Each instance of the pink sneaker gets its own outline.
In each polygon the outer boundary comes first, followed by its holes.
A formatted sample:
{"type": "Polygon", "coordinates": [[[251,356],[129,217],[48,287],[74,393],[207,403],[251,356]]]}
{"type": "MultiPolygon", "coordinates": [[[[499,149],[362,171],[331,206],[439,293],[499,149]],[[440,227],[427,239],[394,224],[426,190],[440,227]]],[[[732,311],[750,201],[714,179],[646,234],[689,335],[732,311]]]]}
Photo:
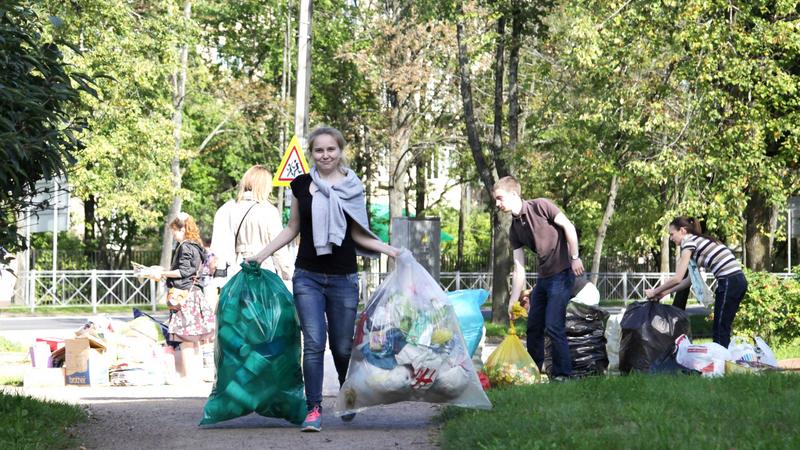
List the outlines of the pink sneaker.
{"type": "Polygon", "coordinates": [[[321,415],[320,406],[316,405],[309,411],[301,427],[301,431],[306,432],[317,432],[321,431],[321,415]]]}

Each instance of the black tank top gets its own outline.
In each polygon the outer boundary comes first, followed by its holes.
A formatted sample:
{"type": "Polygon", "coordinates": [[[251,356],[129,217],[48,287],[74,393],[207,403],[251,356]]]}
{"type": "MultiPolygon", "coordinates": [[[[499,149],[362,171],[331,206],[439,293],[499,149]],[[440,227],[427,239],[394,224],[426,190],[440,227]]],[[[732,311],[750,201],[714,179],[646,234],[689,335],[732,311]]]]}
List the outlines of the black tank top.
{"type": "Polygon", "coordinates": [[[310,192],[310,187],[312,180],[308,173],[297,177],[290,184],[294,197],[298,204],[300,219],[300,241],[295,266],[297,268],[319,273],[344,275],[357,272],[355,245],[351,235],[352,219],[347,215],[347,228],[341,246],[333,245],[332,254],[317,256],[313,239],[312,216],[312,196],[310,192]]]}

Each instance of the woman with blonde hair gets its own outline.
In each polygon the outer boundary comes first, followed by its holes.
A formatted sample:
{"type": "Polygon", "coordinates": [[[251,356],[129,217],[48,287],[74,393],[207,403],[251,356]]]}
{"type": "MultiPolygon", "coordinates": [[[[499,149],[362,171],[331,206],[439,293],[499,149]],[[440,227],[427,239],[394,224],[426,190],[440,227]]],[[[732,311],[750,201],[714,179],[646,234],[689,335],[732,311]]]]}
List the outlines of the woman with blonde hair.
{"type": "MultiPolygon", "coordinates": [[[[268,245],[247,260],[260,263],[277,252],[299,235],[300,239],[293,278],[294,299],[303,334],[303,372],[308,410],[308,414],[302,426],[302,431],[321,431],[321,425],[324,349],[329,336],[331,350],[340,385],[344,383],[348,368],[354,335],[356,314],[359,300],[356,255],[375,257],[382,253],[395,258],[401,250],[382,243],[369,229],[363,185],[358,177],[344,162],[345,141],[340,131],[330,127],[317,127],[308,137],[308,146],[314,164],[308,174],[300,175],[291,182],[293,198],[288,226],[268,245]]],[[[355,414],[341,416],[344,421],[352,421],[355,414]]]]}
{"type": "MultiPolygon", "coordinates": [[[[217,280],[214,287],[221,287],[228,279],[239,271],[241,262],[246,258],[255,254],[275,238],[283,229],[279,210],[268,200],[272,187],[272,174],[264,165],[254,165],[247,170],[240,181],[237,197],[225,203],[215,214],[211,246],[211,251],[214,255],[217,280]]],[[[293,264],[288,249],[283,249],[262,263],[263,268],[277,273],[288,284],[293,272],[293,264]]]]}

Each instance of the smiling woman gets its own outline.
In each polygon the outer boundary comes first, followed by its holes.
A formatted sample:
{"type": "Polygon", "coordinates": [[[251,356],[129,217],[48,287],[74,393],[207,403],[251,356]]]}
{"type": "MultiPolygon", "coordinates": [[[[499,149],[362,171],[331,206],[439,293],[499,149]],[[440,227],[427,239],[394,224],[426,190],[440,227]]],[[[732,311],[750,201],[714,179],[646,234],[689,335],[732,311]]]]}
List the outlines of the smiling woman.
{"type": "MultiPolygon", "coordinates": [[[[328,339],[340,385],[344,382],[348,369],[353,341],[358,300],[358,283],[356,255],[376,257],[381,253],[394,257],[400,250],[383,243],[370,231],[364,197],[364,187],[357,175],[345,165],[343,156],[345,141],[340,131],[329,127],[317,127],[308,137],[308,143],[314,163],[309,174],[300,175],[291,182],[293,198],[288,226],[259,253],[248,259],[259,263],[292,240],[299,234],[300,238],[293,280],[294,299],[303,334],[303,368],[308,414],[302,428],[305,431],[320,431],[324,348],[328,339]]],[[[354,414],[343,416],[344,421],[352,420],[354,414]]]]}
{"type": "Polygon", "coordinates": [[[333,127],[319,127],[312,131],[308,138],[308,146],[311,150],[311,157],[318,169],[324,173],[332,172],[334,169],[338,169],[342,174],[346,174],[347,167],[343,150],[346,144],[343,136],[340,131],[333,127]]]}

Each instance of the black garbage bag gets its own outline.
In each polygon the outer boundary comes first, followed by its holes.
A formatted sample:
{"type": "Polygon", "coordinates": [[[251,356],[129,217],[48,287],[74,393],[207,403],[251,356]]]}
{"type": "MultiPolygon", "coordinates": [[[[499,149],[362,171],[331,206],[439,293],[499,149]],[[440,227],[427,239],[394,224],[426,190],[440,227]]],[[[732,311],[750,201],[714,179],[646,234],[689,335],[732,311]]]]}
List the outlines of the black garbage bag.
{"type": "Polygon", "coordinates": [[[621,321],[620,364],[620,373],[627,374],[633,371],[649,373],[652,364],[663,359],[665,355],[673,352],[675,347],[675,340],[682,334],[690,335],[690,323],[688,317],[684,311],[669,305],[648,301],[644,301],[631,304],[627,308],[621,321]]]}
{"type": "MultiPolygon", "coordinates": [[[[567,304],[566,319],[566,331],[572,365],[572,376],[580,377],[603,374],[609,365],[606,351],[605,324],[610,314],[598,307],[571,301],[567,304]]],[[[547,374],[551,376],[551,364],[552,358],[549,338],[545,338],[545,356],[544,369],[547,374]]]]}
{"type": "Polygon", "coordinates": [[[660,359],[652,363],[650,367],[650,374],[693,375],[700,375],[700,372],[691,368],[686,367],[677,362],[676,355],[676,351],[672,351],[664,354],[660,359]]]}

